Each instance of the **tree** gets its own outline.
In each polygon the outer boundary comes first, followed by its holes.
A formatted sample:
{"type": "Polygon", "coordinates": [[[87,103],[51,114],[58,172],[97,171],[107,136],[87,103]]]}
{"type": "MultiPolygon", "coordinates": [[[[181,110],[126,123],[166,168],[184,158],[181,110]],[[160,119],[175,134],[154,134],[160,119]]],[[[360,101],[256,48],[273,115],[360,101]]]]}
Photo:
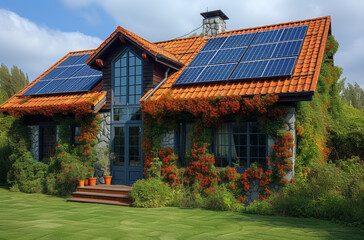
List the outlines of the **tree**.
{"type": "MultiPolygon", "coordinates": [[[[24,74],[24,72],[16,66],[13,66],[10,71],[5,64],[1,64],[0,69],[0,105],[9,98],[15,94],[23,88],[29,83],[28,75],[24,74]]],[[[15,119],[14,117],[5,115],[0,112],[0,182],[6,182],[6,175],[9,170],[11,165],[9,159],[10,154],[11,156],[11,149],[9,145],[9,133],[11,126],[15,119]]]]}
{"type": "Polygon", "coordinates": [[[340,81],[340,89],[341,93],[340,95],[343,101],[349,105],[354,107],[355,108],[359,109],[363,108],[364,104],[364,91],[360,86],[359,84],[355,82],[354,85],[348,83],[346,88],[345,86],[345,79],[346,81],[345,77],[344,79],[340,81]]]}
{"type": "Polygon", "coordinates": [[[29,84],[29,79],[27,74],[23,74],[25,73],[15,65],[11,68],[10,72],[6,65],[2,64],[1,63],[0,70],[0,103],[1,103],[9,98],[15,94],[27,85],[29,84]]]}

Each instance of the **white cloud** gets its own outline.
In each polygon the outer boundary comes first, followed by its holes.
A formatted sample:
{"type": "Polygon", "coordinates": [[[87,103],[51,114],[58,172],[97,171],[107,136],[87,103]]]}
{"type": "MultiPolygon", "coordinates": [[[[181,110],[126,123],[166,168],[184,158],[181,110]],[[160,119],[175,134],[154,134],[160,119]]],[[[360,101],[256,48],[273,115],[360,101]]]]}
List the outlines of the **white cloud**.
{"type": "Polygon", "coordinates": [[[28,73],[31,81],[51,66],[70,51],[90,49],[96,48],[101,42],[99,38],[88,36],[79,32],[64,32],[57,30],[49,29],[45,27],[41,27],[11,11],[0,9],[0,63],[3,63],[9,67],[16,65],[21,68],[24,72],[28,73]]]}

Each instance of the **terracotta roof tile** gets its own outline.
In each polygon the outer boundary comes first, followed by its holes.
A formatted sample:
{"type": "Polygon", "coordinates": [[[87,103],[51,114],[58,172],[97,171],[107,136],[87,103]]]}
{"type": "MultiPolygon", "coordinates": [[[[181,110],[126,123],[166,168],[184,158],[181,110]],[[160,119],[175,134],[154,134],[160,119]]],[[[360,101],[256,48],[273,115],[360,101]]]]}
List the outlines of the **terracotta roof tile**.
{"type": "Polygon", "coordinates": [[[107,48],[108,43],[112,41],[117,34],[121,34],[147,51],[154,56],[158,54],[160,54],[174,61],[179,62],[175,55],[164,48],[159,46],[158,45],[151,42],[126,29],[119,26],[118,26],[114,32],[99,46],[89,58],[86,62],[88,65],[106,46],[107,48]]]}
{"type": "MultiPolygon", "coordinates": [[[[262,94],[273,93],[278,94],[308,92],[315,91],[321,66],[326,40],[329,32],[331,17],[324,17],[299,21],[284,23],[252,28],[229,31],[223,33],[217,36],[223,36],[241,34],[260,31],[299,26],[308,25],[308,29],[302,47],[301,51],[291,77],[278,78],[268,79],[244,80],[237,82],[206,83],[184,86],[173,86],[174,83],[185,68],[171,74],[168,78],[153,95],[152,98],[156,99],[160,96],[167,90],[172,97],[179,98],[187,98],[193,96],[219,96],[234,95],[238,94],[243,95],[262,94]]],[[[194,37],[177,39],[154,43],[174,54],[177,58],[181,62],[187,66],[210,38],[198,36],[194,37]]]]}

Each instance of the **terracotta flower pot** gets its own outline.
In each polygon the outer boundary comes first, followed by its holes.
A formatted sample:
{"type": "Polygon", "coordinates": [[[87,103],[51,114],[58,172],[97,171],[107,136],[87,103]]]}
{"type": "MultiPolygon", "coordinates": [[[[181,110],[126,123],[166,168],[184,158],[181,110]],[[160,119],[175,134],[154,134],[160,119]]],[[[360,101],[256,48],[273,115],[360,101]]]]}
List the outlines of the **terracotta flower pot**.
{"type": "Polygon", "coordinates": [[[89,185],[89,180],[87,179],[84,180],[84,185],[87,186],[89,185]]]}
{"type": "Polygon", "coordinates": [[[111,183],[112,176],[104,176],[105,183],[106,185],[110,185],[111,183]]]}
{"type": "Polygon", "coordinates": [[[78,180],[78,186],[80,187],[84,187],[84,184],[85,180],[78,180]]]}
{"type": "Polygon", "coordinates": [[[95,177],[91,178],[88,178],[89,182],[89,186],[96,186],[96,182],[97,178],[95,177]]]}

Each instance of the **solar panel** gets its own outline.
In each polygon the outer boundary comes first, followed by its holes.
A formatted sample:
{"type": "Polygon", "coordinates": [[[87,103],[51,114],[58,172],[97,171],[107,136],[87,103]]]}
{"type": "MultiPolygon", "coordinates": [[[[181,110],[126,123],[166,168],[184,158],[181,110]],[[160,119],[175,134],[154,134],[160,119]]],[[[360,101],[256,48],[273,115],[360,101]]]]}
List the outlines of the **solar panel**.
{"type": "Polygon", "coordinates": [[[213,57],[216,54],[217,50],[213,51],[211,51],[199,52],[193,60],[189,65],[190,66],[200,66],[207,65],[213,57]]]}
{"type": "Polygon", "coordinates": [[[250,46],[247,51],[244,55],[242,59],[242,61],[247,61],[264,59],[271,58],[272,55],[277,45],[278,44],[274,43],[272,44],[260,45],[250,46]]]}
{"type": "Polygon", "coordinates": [[[274,59],[270,59],[264,72],[262,75],[262,77],[282,76],[286,76],[291,75],[296,61],[297,57],[290,57],[288,58],[274,59]]]}
{"type": "Polygon", "coordinates": [[[309,26],[302,26],[286,28],[243,34],[211,38],[191,63],[184,71],[174,84],[198,83],[205,82],[256,78],[286,76],[291,75],[302,46],[308,27],[309,26]]]}
{"type": "Polygon", "coordinates": [[[214,65],[208,66],[204,69],[195,82],[207,82],[216,81],[227,80],[233,70],[237,64],[238,63],[234,63],[232,64],[214,65]]]}
{"type": "Polygon", "coordinates": [[[227,38],[228,37],[215,37],[217,38],[212,38],[208,40],[208,41],[204,46],[201,51],[216,50],[220,49],[220,48],[227,38]]]}
{"type": "Polygon", "coordinates": [[[290,56],[294,56],[299,54],[302,44],[303,40],[299,40],[297,41],[283,42],[277,43],[277,46],[274,52],[271,57],[272,58],[276,58],[290,56]]]}
{"type": "Polygon", "coordinates": [[[39,81],[32,86],[31,88],[26,91],[23,95],[31,95],[36,93],[49,83],[51,82],[51,80],[47,80],[45,81],[39,81]]]}
{"type": "Polygon", "coordinates": [[[252,45],[261,44],[278,42],[282,34],[283,30],[284,29],[276,29],[278,30],[274,30],[258,32],[252,43],[252,45]]]}
{"type": "Polygon", "coordinates": [[[289,28],[285,28],[283,32],[279,41],[289,41],[293,40],[304,39],[308,27],[306,24],[305,26],[301,26],[289,28]]]}
{"type": "MultiPolygon", "coordinates": [[[[83,55],[72,55],[74,56],[70,56],[66,59],[60,64],[57,66],[67,66],[74,65],[76,61],[78,61],[81,57],[83,55]]],[[[88,53],[87,55],[89,55],[88,53]]]]}
{"type": "Polygon", "coordinates": [[[239,47],[248,46],[252,40],[256,33],[247,33],[249,34],[232,35],[228,37],[228,38],[223,44],[221,48],[221,49],[230,48],[235,48],[239,47]]]}
{"type": "Polygon", "coordinates": [[[175,84],[182,84],[191,83],[197,80],[198,77],[202,72],[205,68],[205,66],[201,67],[190,67],[185,69],[180,76],[176,81],[175,84]]]}
{"type": "Polygon", "coordinates": [[[74,55],[70,56],[61,63],[55,68],[47,74],[23,94],[24,95],[48,94],[55,93],[72,92],[85,91],[89,90],[100,80],[102,76],[102,72],[93,69],[86,65],[85,61],[89,58],[90,54],[83,54],[81,55],[74,55]]]}
{"type": "Polygon", "coordinates": [[[240,79],[257,78],[261,77],[267,65],[269,60],[259,60],[261,61],[257,61],[243,62],[239,63],[237,67],[230,78],[231,79],[240,79]]]}
{"type": "Polygon", "coordinates": [[[247,48],[248,47],[241,47],[243,48],[239,48],[227,49],[219,50],[217,53],[209,63],[209,65],[214,64],[227,63],[236,62],[240,61],[240,60],[244,53],[247,48]]]}

